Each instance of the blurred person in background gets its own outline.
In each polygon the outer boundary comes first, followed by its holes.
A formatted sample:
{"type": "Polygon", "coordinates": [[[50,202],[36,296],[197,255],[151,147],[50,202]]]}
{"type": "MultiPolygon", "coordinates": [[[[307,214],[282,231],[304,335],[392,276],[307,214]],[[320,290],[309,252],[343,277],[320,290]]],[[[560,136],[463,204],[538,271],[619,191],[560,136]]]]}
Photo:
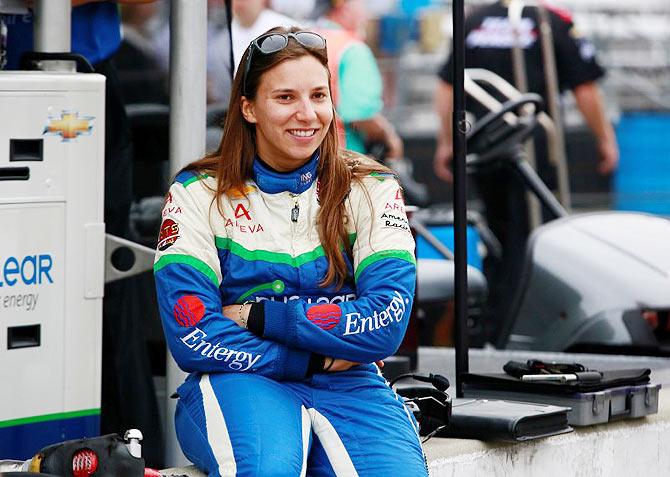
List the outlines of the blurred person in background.
{"type": "Polygon", "coordinates": [[[297,21],[292,18],[274,11],[269,8],[268,0],[232,0],[232,5],[233,17],[231,25],[233,48],[233,55],[235,63],[235,70],[237,70],[245,50],[249,46],[250,42],[260,35],[272,28],[279,26],[289,27],[297,24],[297,21]]]}
{"type": "MultiPolygon", "coordinates": [[[[527,199],[525,189],[509,168],[502,167],[493,171],[478,174],[473,177],[478,192],[483,201],[488,225],[501,243],[504,252],[500,263],[494,263],[489,259],[484,262],[490,285],[490,307],[492,320],[497,321],[504,319],[516,281],[520,276],[527,238],[530,230],[527,199]]],[[[598,173],[608,175],[615,171],[618,161],[618,149],[613,128],[606,114],[602,95],[596,82],[605,72],[597,62],[593,45],[576,30],[569,13],[546,5],[551,28],[560,91],[571,90],[581,113],[596,139],[599,156],[598,173]]],[[[508,1],[502,0],[476,8],[465,19],[465,68],[487,68],[511,84],[515,84],[511,48],[515,43],[515,33],[508,17],[508,1]]],[[[451,55],[438,73],[439,79],[435,97],[435,108],[441,120],[434,159],[434,172],[442,179],[451,183],[453,90],[452,83],[453,63],[451,55]]],[[[526,7],[520,25],[520,41],[524,49],[529,92],[537,93],[547,100],[537,9],[526,7]]],[[[535,154],[538,173],[552,190],[556,185],[555,172],[548,159],[548,148],[545,134],[535,134],[535,154]]],[[[479,119],[489,111],[468,97],[466,108],[479,119]]]]}
{"type": "Polygon", "coordinates": [[[138,4],[126,4],[121,6],[122,41],[115,58],[115,64],[122,87],[126,104],[145,103],[156,103],[165,104],[169,103],[168,92],[168,77],[166,68],[162,64],[155,46],[155,39],[162,36],[167,28],[160,2],[138,4]]]}
{"type": "MultiPolygon", "coordinates": [[[[105,285],[103,312],[102,386],[101,397],[101,433],[122,433],[129,428],[141,428],[145,436],[144,457],[151,466],[162,465],[161,427],[148,357],[140,323],[132,319],[132,304],[128,297],[131,290],[127,279],[105,285]]],[[[118,1],[72,0],[71,33],[71,51],[82,55],[91,63],[96,73],[106,76],[105,103],[105,145],[104,216],[107,233],[127,239],[129,232],[129,215],[132,198],[132,149],[130,132],[122,93],[113,59],[121,42],[121,36],[118,3],[148,3],[154,0],[126,0],[118,1]]],[[[19,69],[22,54],[33,49],[33,9],[36,1],[26,0],[26,6],[32,11],[25,15],[7,15],[7,64],[5,69],[12,70],[19,69]]]]}
{"type": "Polygon", "coordinates": [[[403,159],[403,144],[393,125],[383,116],[383,84],[381,74],[372,51],[364,41],[367,23],[369,19],[363,0],[318,0],[315,13],[318,17],[315,28],[327,40],[334,102],[339,118],[343,122],[346,148],[362,153],[366,153],[366,143],[379,141],[385,144],[387,150],[386,159],[403,159]]]}
{"type": "Polygon", "coordinates": [[[308,21],[313,18],[312,16],[315,6],[316,0],[269,0],[269,8],[277,12],[290,17],[296,20],[304,21],[308,21]]]}
{"type": "Polygon", "coordinates": [[[225,2],[231,0],[208,0],[208,16],[207,20],[208,28],[207,63],[207,103],[219,103],[223,108],[227,108],[231,90],[233,73],[231,69],[231,47],[229,23],[225,6],[225,2]]]}
{"type": "Polygon", "coordinates": [[[346,148],[361,153],[370,152],[370,148],[375,144],[382,144],[385,152],[379,159],[384,160],[385,164],[397,173],[404,187],[409,201],[415,203],[427,203],[427,194],[424,186],[415,182],[411,173],[411,164],[404,159],[404,149],[403,142],[392,123],[383,114],[383,84],[380,71],[372,51],[364,41],[369,17],[364,0],[317,0],[314,15],[317,19],[315,29],[327,40],[332,93],[338,116],[338,125],[341,141],[346,148]]]}
{"type": "MultiPolygon", "coordinates": [[[[232,74],[230,70],[230,43],[225,4],[225,0],[208,0],[207,5],[207,100],[208,104],[216,103],[226,105],[230,94],[232,74]]],[[[169,76],[170,52],[169,2],[160,2],[152,19],[148,19],[144,31],[149,33],[147,36],[158,64],[165,76],[169,76]]]]}

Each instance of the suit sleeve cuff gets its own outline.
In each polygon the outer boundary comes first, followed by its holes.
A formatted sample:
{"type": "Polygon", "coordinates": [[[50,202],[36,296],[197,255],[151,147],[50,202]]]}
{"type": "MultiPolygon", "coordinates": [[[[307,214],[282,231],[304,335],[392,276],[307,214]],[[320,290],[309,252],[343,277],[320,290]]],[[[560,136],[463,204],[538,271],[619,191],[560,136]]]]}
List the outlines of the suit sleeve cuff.
{"type": "Polygon", "coordinates": [[[291,346],[295,346],[296,330],[296,309],[295,305],[288,303],[264,301],[264,324],[262,337],[291,346]]]}
{"type": "Polygon", "coordinates": [[[263,301],[260,302],[252,303],[250,307],[249,313],[247,321],[247,329],[251,332],[260,337],[263,337],[263,331],[265,323],[264,315],[264,311],[265,307],[263,301]]]}
{"type": "Polygon", "coordinates": [[[317,353],[312,353],[307,370],[306,376],[310,378],[313,374],[322,372],[324,368],[325,362],[325,356],[317,353]]]}
{"type": "Polygon", "coordinates": [[[312,360],[313,353],[295,349],[288,348],[284,351],[282,361],[279,365],[283,380],[296,380],[303,379],[310,376],[309,371],[312,360]]]}

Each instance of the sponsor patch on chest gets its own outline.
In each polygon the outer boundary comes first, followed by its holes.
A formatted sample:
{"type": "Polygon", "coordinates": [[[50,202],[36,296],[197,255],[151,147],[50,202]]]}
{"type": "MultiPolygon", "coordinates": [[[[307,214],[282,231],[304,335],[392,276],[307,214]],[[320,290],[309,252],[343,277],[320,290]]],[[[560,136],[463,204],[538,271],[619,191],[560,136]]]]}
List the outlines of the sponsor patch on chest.
{"type": "Polygon", "coordinates": [[[409,225],[408,221],[404,215],[397,213],[390,212],[383,212],[380,217],[382,228],[400,229],[409,231],[409,225]]]}
{"type": "Polygon", "coordinates": [[[224,217],[224,225],[227,229],[232,228],[241,233],[246,234],[254,234],[265,231],[265,229],[262,224],[258,222],[255,218],[252,210],[241,203],[238,203],[234,208],[234,213],[233,211],[234,218],[228,217],[224,217]]]}

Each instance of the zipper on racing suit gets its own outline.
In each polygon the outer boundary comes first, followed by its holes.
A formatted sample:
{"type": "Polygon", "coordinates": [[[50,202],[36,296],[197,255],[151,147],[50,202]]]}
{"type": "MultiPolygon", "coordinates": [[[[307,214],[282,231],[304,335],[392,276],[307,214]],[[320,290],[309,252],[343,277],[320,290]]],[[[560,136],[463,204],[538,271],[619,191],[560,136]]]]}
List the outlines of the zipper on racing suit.
{"type": "Polygon", "coordinates": [[[291,221],[295,223],[297,223],[299,215],[300,209],[299,210],[298,199],[299,195],[290,194],[294,201],[294,205],[291,211],[291,221]]]}
{"type": "MultiPolygon", "coordinates": [[[[293,200],[293,207],[291,210],[290,218],[291,220],[291,248],[292,256],[295,257],[296,253],[296,232],[297,224],[300,210],[298,202],[299,200],[299,194],[288,193],[293,200]]],[[[300,271],[298,267],[297,274],[297,279],[298,285],[299,287],[301,282],[300,271]]]]}

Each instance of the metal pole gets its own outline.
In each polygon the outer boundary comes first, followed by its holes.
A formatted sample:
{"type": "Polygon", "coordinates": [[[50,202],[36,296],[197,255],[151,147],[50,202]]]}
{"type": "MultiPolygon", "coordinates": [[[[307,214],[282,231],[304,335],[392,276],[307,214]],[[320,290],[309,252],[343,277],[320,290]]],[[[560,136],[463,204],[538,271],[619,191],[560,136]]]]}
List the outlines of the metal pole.
{"type": "MultiPolygon", "coordinates": [[[[172,0],[170,18],[170,171],[172,175],[189,163],[203,156],[205,149],[206,125],[206,57],[207,35],[207,0],[172,0]]],[[[170,397],[185,378],[186,374],[177,367],[168,349],[166,372],[166,394],[165,457],[167,466],[180,466],[188,462],[181,451],[176,436],[174,421],[176,402],[170,397]]]]}
{"type": "Polygon", "coordinates": [[[454,99],[453,122],[454,211],[455,267],[455,335],[456,391],[457,397],[463,397],[462,382],[461,375],[469,371],[468,354],[467,317],[467,249],[466,228],[467,224],[466,201],[466,133],[467,128],[465,110],[464,72],[465,46],[464,21],[464,0],[454,0],[452,4],[453,26],[453,56],[454,60],[453,83],[454,99]]]}
{"type": "Polygon", "coordinates": [[[35,6],[34,13],[34,50],[41,52],[71,52],[71,0],[37,0],[35,6]]]}
{"type": "Polygon", "coordinates": [[[207,37],[207,0],[172,0],[170,18],[170,173],[174,174],[186,165],[200,158],[205,153],[206,123],[206,59],[207,37]]]}
{"type": "Polygon", "coordinates": [[[567,217],[568,213],[532,168],[525,159],[522,152],[519,150],[513,159],[513,164],[516,171],[522,178],[524,182],[537,196],[542,202],[545,207],[557,218],[567,217]]]}
{"type": "Polygon", "coordinates": [[[514,80],[516,88],[523,94],[528,92],[528,86],[523,45],[521,45],[521,20],[525,2],[521,0],[513,0],[509,3],[508,10],[508,17],[513,33],[514,42],[511,51],[513,64],[514,80]]]}
{"type": "MultiPolygon", "coordinates": [[[[35,4],[33,40],[34,40],[34,51],[46,53],[69,53],[71,49],[71,5],[70,0],[37,0],[35,4]]],[[[43,60],[38,62],[38,69],[43,71],[60,72],[76,72],[76,62],[67,60],[43,60]]]]}
{"type": "Polygon", "coordinates": [[[569,178],[564,140],[563,122],[560,105],[560,93],[552,30],[547,10],[541,2],[537,6],[540,25],[540,33],[547,97],[547,106],[549,114],[553,120],[555,131],[555,135],[550,142],[550,158],[557,170],[559,198],[564,208],[569,212],[571,205],[569,178]]]}
{"type": "MultiPolygon", "coordinates": [[[[528,84],[524,49],[521,43],[521,25],[522,13],[526,3],[522,0],[513,0],[509,3],[508,10],[508,18],[513,31],[514,43],[511,50],[515,85],[519,91],[523,94],[528,92],[528,84]]],[[[528,207],[528,214],[530,230],[537,228],[542,222],[541,210],[539,202],[531,193],[527,193],[528,207]]],[[[537,170],[534,143],[532,136],[525,144],[526,157],[529,164],[537,170]]]]}

